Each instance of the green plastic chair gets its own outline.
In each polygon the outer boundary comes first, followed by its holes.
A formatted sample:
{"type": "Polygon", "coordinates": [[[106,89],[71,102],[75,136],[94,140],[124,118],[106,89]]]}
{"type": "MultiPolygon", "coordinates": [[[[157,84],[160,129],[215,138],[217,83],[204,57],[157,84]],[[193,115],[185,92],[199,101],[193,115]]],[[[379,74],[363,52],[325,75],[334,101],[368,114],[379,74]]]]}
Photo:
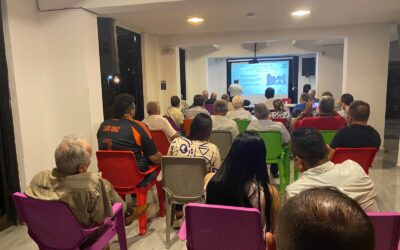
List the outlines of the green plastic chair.
{"type": "Polygon", "coordinates": [[[336,130],[321,130],[318,132],[320,132],[325,142],[325,143],[330,145],[336,133],[336,130]]]}
{"type": "Polygon", "coordinates": [[[247,128],[250,123],[250,120],[242,119],[236,119],[235,121],[238,127],[240,133],[244,132],[244,130],[245,132],[247,128]]]}
{"type": "Polygon", "coordinates": [[[270,164],[274,163],[278,164],[278,168],[280,181],[280,192],[283,193],[286,187],[290,182],[290,172],[289,147],[282,144],[282,134],[278,131],[257,131],[262,138],[266,146],[267,152],[266,159],[266,163],[270,164]]]}

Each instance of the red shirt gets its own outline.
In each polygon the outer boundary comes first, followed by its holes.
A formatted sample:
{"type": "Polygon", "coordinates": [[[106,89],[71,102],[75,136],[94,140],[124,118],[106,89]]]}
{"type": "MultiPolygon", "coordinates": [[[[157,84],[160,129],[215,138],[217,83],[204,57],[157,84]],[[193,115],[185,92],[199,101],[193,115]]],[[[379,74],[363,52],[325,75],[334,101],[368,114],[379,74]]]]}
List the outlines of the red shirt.
{"type": "Polygon", "coordinates": [[[317,130],[337,130],[341,128],[346,126],[347,124],[346,120],[341,116],[317,116],[315,117],[306,117],[300,120],[296,121],[293,125],[295,129],[297,129],[303,127],[309,127],[313,128],[317,130]]]}

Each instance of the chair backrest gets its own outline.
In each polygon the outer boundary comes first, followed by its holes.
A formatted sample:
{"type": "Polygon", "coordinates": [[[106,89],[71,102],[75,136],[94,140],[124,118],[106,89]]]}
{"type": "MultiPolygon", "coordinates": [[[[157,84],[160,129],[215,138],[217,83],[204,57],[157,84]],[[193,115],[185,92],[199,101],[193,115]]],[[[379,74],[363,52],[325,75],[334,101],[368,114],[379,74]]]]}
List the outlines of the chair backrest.
{"type": "Polygon", "coordinates": [[[286,123],[288,123],[288,119],[284,118],[270,118],[271,120],[275,122],[279,122],[283,124],[285,126],[289,125],[286,123]]]}
{"type": "Polygon", "coordinates": [[[214,113],[214,105],[212,104],[205,104],[205,108],[210,114],[211,115],[215,114],[214,113]]]}
{"type": "Polygon", "coordinates": [[[221,159],[222,162],[226,157],[230,150],[232,143],[232,135],[230,131],[217,130],[213,130],[211,133],[209,140],[209,141],[213,143],[218,147],[221,159]]]}
{"type": "Polygon", "coordinates": [[[151,130],[152,139],[160,153],[163,155],[167,155],[170,144],[166,136],[162,130],[151,130]]]}
{"type": "Polygon", "coordinates": [[[184,119],[183,123],[184,131],[186,136],[189,136],[190,132],[190,128],[193,120],[191,119],[184,119]]]}
{"type": "Polygon", "coordinates": [[[380,250],[396,250],[400,249],[400,243],[399,245],[400,235],[400,213],[396,212],[367,212],[368,215],[372,222],[374,226],[375,234],[375,249],[380,250]]]}
{"type": "Polygon", "coordinates": [[[171,125],[176,131],[181,132],[182,132],[181,128],[177,126],[180,126],[178,125],[177,125],[171,117],[165,115],[165,116],[162,117],[166,118],[171,125]]]}
{"type": "Polygon", "coordinates": [[[290,98],[282,98],[282,102],[287,104],[291,104],[292,103],[292,99],[290,98]]]}
{"type": "Polygon", "coordinates": [[[194,198],[200,198],[204,191],[204,178],[206,171],[205,161],[203,158],[195,157],[182,157],[162,156],[162,172],[163,176],[162,183],[163,181],[163,186],[175,199],[194,198]]]}
{"type": "Polygon", "coordinates": [[[98,163],[99,172],[102,172],[102,177],[108,180],[112,184],[114,189],[119,193],[133,191],[137,185],[143,180],[144,176],[139,172],[136,160],[132,151],[120,151],[104,150],[100,150],[96,152],[98,163]]]}
{"type": "Polygon", "coordinates": [[[238,250],[240,249],[257,250],[266,249],[263,237],[263,232],[260,220],[260,215],[258,209],[204,204],[194,203],[189,203],[185,209],[185,214],[187,241],[187,245],[188,249],[205,249],[209,250],[220,249],[238,250]]]}
{"type": "Polygon", "coordinates": [[[257,132],[262,138],[265,144],[267,152],[266,160],[272,160],[280,158],[284,152],[284,149],[282,145],[282,136],[280,132],[278,131],[257,131],[257,132]]]}
{"type": "Polygon", "coordinates": [[[336,116],[319,116],[317,117],[308,117],[304,118],[302,122],[301,127],[309,127],[313,128],[317,130],[337,130],[347,125],[344,119],[340,117],[336,116]]]}
{"type": "Polygon", "coordinates": [[[250,123],[250,120],[240,119],[235,119],[235,121],[238,127],[240,133],[246,131],[247,128],[250,123]]]}
{"type": "Polygon", "coordinates": [[[376,148],[336,148],[333,154],[331,161],[335,163],[336,164],[344,162],[345,160],[349,160],[349,159],[354,161],[361,165],[367,174],[368,174],[370,168],[372,164],[376,154],[377,150],[376,148]]]}
{"type": "Polygon", "coordinates": [[[321,130],[318,132],[320,132],[326,144],[331,144],[332,141],[334,136],[335,136],[336,132],[336,130],[321,130]]]}
{"type": "Polygon", "coordinates": [[[27,225],[29,234],[42,249],[74,249],[81,244],[89,232],[94,232],[97,228],[93,228],[91,231],[87,229],[83,229],[77,221],[65,203],[58,201],[47,201],[30,198],[23,194],[18,192],[13,194],[13,199],[19,215],[27,225]]]}

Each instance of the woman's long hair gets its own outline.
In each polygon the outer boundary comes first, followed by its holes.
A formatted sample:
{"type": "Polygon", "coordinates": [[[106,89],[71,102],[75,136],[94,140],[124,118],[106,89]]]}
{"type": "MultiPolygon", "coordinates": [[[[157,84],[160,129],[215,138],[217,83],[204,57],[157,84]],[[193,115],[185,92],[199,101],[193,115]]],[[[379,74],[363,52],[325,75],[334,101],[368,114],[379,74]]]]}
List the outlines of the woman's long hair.
{"type": "Polygon", "coordinates": [[[190,127],[190,133],[188,137],[191,140],[196,140],[203,141],[207,140],[210,136],[212,129],[212,121],[211,117],[207,114],[202,113],[198,113],[194,118],[190,127]]]}
{"type": "Polygon", "coordinates": [[[259,211],[265,213],[266,223],[266,231],[270,231],[271,225],[271,205],[272,201],[269,189],[269,179],[266,164],[266,147],[261,137],[255,131],[247,131],[238,135],[234,141],[230,150],[225,160],[217,172],[208,183],[206,192],[207,196],[206,203],[222,205],[248,207],[252,207],[249,197],[251,187],[255,184],[259,199],[258,202],[260,210],[262,209],[261,204],[261,199],[265,198],[265,211],[259,211]],[[264,197],[261,197],[261,190],[264,191],[264,197]]]}

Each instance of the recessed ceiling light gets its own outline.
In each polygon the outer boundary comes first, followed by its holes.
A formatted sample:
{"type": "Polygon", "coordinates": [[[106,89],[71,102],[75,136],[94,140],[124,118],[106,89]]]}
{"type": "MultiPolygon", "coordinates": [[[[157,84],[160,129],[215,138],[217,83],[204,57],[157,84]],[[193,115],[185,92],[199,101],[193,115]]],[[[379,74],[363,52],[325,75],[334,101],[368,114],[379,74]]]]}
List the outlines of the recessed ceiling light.
{"type": "Polygon", "coordinates": [[[190,17],[187,19],[187,23],[188,22],[191,24],[201,24],[204,20],[203,18],[199,17],[190,17]]]}
{"type": "Polygon", "coordinates": [[[297,10],[299,11],[295,11],[290,14],[293,16],[300,16],[298,17],[302,16],[305,16],[310,14],[312,12],[308,10],[297,10]]]}

